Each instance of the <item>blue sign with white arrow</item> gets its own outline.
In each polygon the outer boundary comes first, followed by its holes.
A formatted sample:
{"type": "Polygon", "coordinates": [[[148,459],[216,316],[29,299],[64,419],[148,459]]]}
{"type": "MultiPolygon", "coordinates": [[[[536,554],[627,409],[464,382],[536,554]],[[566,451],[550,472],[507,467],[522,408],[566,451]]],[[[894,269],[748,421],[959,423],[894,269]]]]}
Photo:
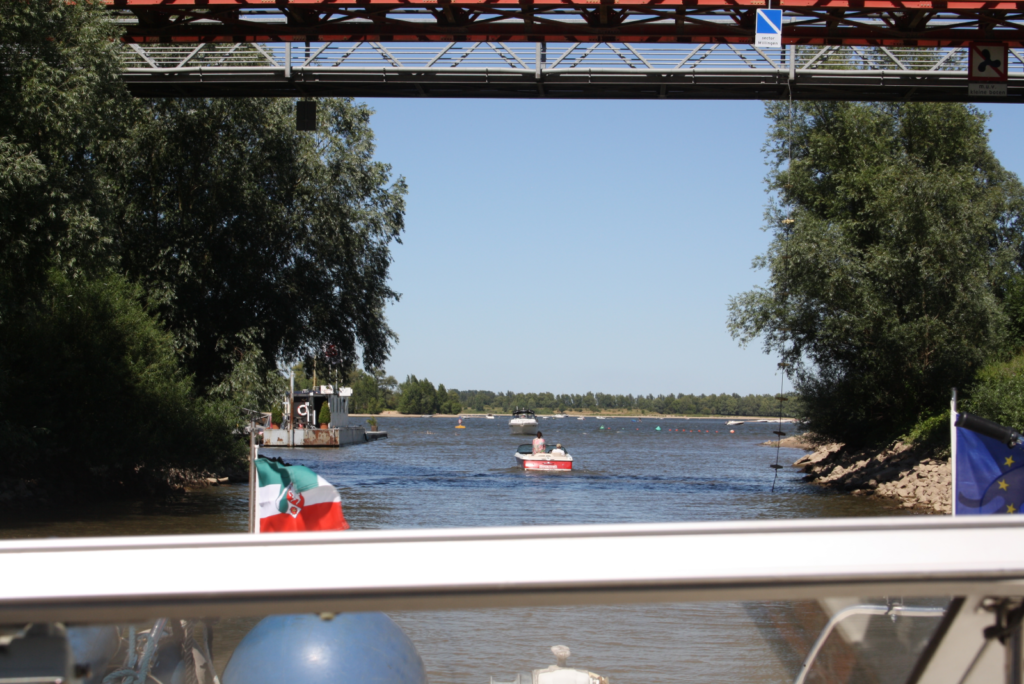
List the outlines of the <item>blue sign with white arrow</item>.
{"type": "Polygon", "coordinates": [[[783,11],[780,9],[757,9],[756,14],[756,22],[755,47],[777,48],[781,48],[782,44],[782,19],[783,11]]]}

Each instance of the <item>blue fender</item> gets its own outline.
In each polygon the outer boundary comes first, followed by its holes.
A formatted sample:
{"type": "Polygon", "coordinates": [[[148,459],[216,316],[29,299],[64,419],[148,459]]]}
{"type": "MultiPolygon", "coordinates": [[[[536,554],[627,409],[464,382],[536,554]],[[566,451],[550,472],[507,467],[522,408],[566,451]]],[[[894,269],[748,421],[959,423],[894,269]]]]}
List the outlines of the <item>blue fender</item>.
{"type": "Polygon", "coordinates": [[[328,621],[311,614],[270,616],[259,622],[243,639],[227,664],[222,680],[223,684],[394,684],[428,684],[425,667],[411,639],[384,613],[341,613],[328,621]]]}

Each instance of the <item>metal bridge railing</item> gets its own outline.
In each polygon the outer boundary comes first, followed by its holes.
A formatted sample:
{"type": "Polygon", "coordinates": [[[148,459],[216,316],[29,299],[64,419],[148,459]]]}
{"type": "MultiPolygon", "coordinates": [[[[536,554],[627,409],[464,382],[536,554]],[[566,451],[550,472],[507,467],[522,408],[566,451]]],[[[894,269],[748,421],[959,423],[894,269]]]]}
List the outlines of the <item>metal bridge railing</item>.
{"type": "MultiPolygon", "coordinates": [[[[132,69],[285,67],[298,68],[337,69],[360,67],[409,67],[438,69],[505,68],[533,71],[537,69],[578,69],[595,68],[677,70],[710,69],[776,69],[789,63],[788,49],[755,48],[751,45],[721,44],[622,44],[594,43],[547,44],[538,64],[538,51],[535,45],[494,42],[433,44],[386,44],[373,42],[303,44],[266,44],[124,45],[121,52],[125,66],[132,69]]],[[[921,71],[966,71],[967,48],[874,48],[855,46],[800,47],[794,49],[795,69],[910,70],[921,71]]],[[[1010,71],[1024,73],[1024,59],[1018,50],[1011,50],[1010,71]]]]}
{"type": "MultiPolygon", "coordinates": [[[[481,42],[465,43],[388,43],[364,41],[311,43],[237,43],[123,45],[121,49],[128,84],[141,95],[278,95],[592,97],[627,98],[745,98],[886,99],[967,100],[967,47],[937,48],[838,46],[789,46],[779,49],[761,49],[748,44],[528,43],[481,42]]],[[[1007,66],[1010,84],[1009,101],[1020,101],[1024,93],[1024,51],[1011,48],[1007,66]]]]}

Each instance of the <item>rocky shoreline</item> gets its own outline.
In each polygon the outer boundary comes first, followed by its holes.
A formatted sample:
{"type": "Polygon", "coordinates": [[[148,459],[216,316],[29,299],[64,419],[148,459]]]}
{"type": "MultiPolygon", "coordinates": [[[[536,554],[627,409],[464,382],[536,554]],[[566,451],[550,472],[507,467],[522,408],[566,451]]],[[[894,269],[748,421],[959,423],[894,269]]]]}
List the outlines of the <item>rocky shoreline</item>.
{"type": "Polygon", "coordinates": [[[25,478],[0,479],[0,511],[28,511],[39,507],[56,509],[72,507],[84,503],[100,500],[140,500],[165,501],[179,498],[193,490],[239,482],[248,482],[248,470],[230,471],[219,475],[211,473],[172,469],[161,475],[148,477],[134,478],[129,482],[113,477],[96,476],[88,480],[25,478]]]}
{"type": "Polygon", "coordinates": [[[905,508],[940,514],[951,514],[951,472],[949,448],[924,447],[897,442],[884,449],[848,449],[842,444],[816,444],[812,435],[801,435],[782,440],[781,447],[802,449],[809,452],[794,462],[793,466],[802,469],[808,482],[860,496],[867,496],[893,500],[905,508]]]}

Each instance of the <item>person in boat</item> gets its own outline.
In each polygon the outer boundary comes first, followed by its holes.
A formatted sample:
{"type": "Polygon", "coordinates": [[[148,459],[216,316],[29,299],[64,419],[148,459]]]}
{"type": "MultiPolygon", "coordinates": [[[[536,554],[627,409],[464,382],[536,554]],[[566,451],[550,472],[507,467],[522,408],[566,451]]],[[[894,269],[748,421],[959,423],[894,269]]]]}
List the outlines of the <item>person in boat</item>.
{"type": "Polygon", "coordinates": [[[535,455],[544,452],[546,445],[545,441],[542,436],[542,432],[538,431],[536,434],[536,438],[532,441],[533,453],[535,455]]]}
{"type": "Polygon", "coordinates": [[[561,443],[557,443],[551,453],[552,456],[564,456],[565,452],[562,447],[561,443]]]}

